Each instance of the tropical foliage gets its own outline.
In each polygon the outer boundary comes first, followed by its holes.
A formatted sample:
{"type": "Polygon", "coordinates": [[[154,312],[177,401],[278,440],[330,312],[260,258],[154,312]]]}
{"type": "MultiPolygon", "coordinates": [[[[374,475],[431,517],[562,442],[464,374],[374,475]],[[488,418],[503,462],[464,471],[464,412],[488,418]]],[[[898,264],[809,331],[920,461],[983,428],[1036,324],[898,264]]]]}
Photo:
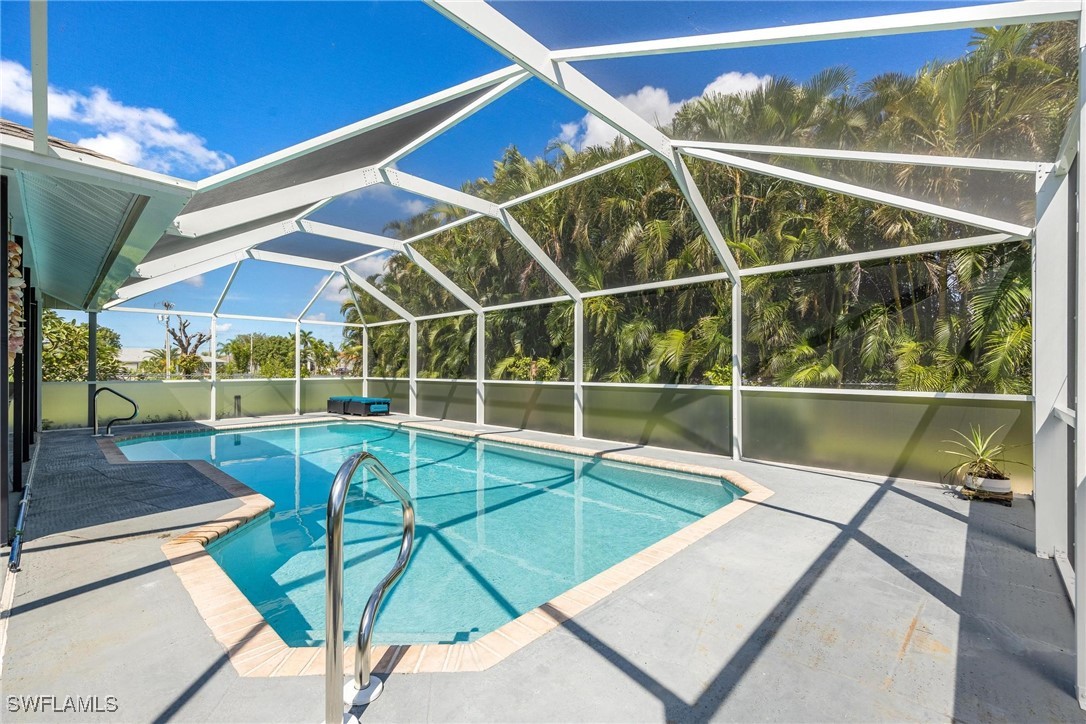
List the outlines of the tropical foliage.
{"type": "MultiPolygon", "coordinates": [[[[752,275],[743,279],[743,372],[750,383],[805,386],[882,386],[924,390],[1027,392],[1030,387],[1030,253],[1028,244],[1013,242],[901,257],[892,261],[824,267],[802,273],[752,275]]],[[[801,83],[780,76],[750,94],[710,95],[685,104],[665,131],[674,138],[962,156],[1047,160],[1054,158],[1076,92],[1077,38],[1074,23],[978,30],[969,53],[955,61],[930,63],[912,75],[886,74],[859,84],[850,68],[832,67],[801,83]]],[[[510,208],[510,212],[581,291],[595,291],[662,279],[673,280],[722,271],[710,242],[664,163],[650,157],[510,208]]],[[[692,175],[741,268],[977,236],[981,230],[718,164],[687,159],[692,175]]],[[[724,281],[634,294],[595,296],[585,299],[585,379],[724,384],[731,383],[731,287],[724,281]]],[[[1032,226],[1033,176],[780,156],[759,159],[1032,226]]],[[[415,248],[483,306],[562,295],[524,249],[495,222],[478,219],[415,243],[415,248]]],[[[487,313],[487,375],[498,378],[569,379],[572,365],[572,304],[559,303],[487,313]]],[[[633,152],[621,138],[610,146],[577,150],[556,143],[543,157],[529,159],[511,147],[495,162],[493,176],[464,184],[466,192],[499,203],[633,152]]],[[[425,376],[457,378],[474,375],[475,317],[468,315],[419,323],[420,368],[425,376]]],[[[416,315],[462,308],[414,263],[398,254],[371,281],[416,315]]],[[[408,343],[406,324],[369,328],[372,376],[407,376],[408,343]]],[[[422,214],[389,226],[402,239],[464,216],[465,212],[437,203],[422,214]]],[[[358,288],[359,309],[350,301],[342,309],[349,322],[387,320],[389,312],[358,288]]],[[[347,360],[360,372],[362,332],[346,327],[347,360]]]]}
{"type": "Polygon", "coordinates": [[[227,360],[222,370],[223,376],[255,376],[273,378],[294,377],[294,363],[295,341],[292,335],[272,335],[260,333],[238,335],[219,345],[218,355],[227,360]]]}
{"type": "MultiPolygon", "coordinates": [[[[44,310],[42,314],[42,376],[44,381],[83,381],[87,379],[89,338],[89,324],[62,319],[54,310],[44,310]]],[[[98,380],[118,379],[123,371],[123,366],[119,360],[120,346],[120,336],[108,327],[98,326],[96,337],[96,374],[98,380]]]]}

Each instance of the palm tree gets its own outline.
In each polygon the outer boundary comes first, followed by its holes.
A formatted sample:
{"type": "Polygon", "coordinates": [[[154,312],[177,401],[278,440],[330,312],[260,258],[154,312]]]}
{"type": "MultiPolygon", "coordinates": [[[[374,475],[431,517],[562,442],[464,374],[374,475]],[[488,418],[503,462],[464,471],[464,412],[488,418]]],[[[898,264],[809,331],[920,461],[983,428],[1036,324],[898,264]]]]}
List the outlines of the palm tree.
{"type": "MultiPolygon", "coordinates": [[[[757,275],[744,278],[744,374],[755,384],[835,386],[852,385],[896,386],[909,389],[1028,391],[1030,384],[1029,246],[1012,243],[952,252],[904,256],[889,262],[840,265],[792,274],[757,275]]],[[[802,84],[781,76],[749,94],[705,96],[682,107],[667,130],[673,137],[965,156],[1052,158],[1075,98],[1078,45],[1074,23],[978,30],[969,54],[949,62],[930,63],[913,74],[885,74],[860,84],[848,67],[828,68],[802,84]]],[[[643,281],[679,278],[721,270],[714,253],[663,162],[647,158],[508,209],[579,289],[593,291],[643,281]]],[[[976,235],[966,226],[692,158],[688,164],[732,253],[743,268],[976,235]]],[[[590,380],[730,383],[731,367],[730,286],[722,282],[634,294],[591,297],[585,300],[585,377],[590,380]]],[[[493,220],[479,219],[415,242],[413,246],[483,306],[559,295],[555,285],[518,243],[493,220]]],[[[951,169],[783,157],[773,162],[903,195],[1017,220],[1032,215],[1033,180],[951,169]]],[[[566,303],[487,314],[488,374],[531,377],[572,375],[572,305],[566,303]]],[[[533,159],[510,147],[494,165],[493,175],[464,184],[465,191],[498,203],[630,153],[629,145],[620,141],[579,151],[554,143],[533,159]]],[[[418,327],[421,367],[425,375],[460,378],[474,370],[475,319],[468,315],[427,321],[418,327]]],[[[394,256],[371,282],[416,313],[458,310],[459,304],[405,256],[394,256]]],[[[369,329],[373,375],[404,375],[407,367],[406,324],[369,329]]],[[[390,225],[386,230],[404,240],[464,214],[463,210],[436,204],[421,214],[390,225]]],[[[344,320],[355,323],[388,320],[388,311],[358,289],[359,306],[344,304],[344,320]]],[[[360,368],[361,331],[347,327],[343,356],[360,368]]]]}

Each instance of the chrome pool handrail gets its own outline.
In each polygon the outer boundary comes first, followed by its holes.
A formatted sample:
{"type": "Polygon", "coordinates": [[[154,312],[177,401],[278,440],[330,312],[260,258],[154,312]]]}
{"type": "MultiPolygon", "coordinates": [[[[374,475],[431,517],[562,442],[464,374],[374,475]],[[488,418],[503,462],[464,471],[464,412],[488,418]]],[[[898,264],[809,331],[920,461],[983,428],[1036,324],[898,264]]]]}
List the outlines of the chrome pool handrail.
{"type": "Polygon", "coordinates": [[[117,422],[124,422],[134,419],[139,413],[139,409],[137,403],[131,398],[109,387],[100,387],[95,392],[93,398],[93,415],[94,419],[93,432],[94,436],[99,436],[98,396],[104,392],[109,392],[121,398],[130,403],[133,407],[133,411],[131,415],[127,417],[113,418],[107,421],[105,428],[105,432],[103,436],[108,437],[112,436],[111,429],[112,425],[117,422]]]}
{"type": "MultiPolygon", "coordinates": [[[[356,641],[353,687],[363,692],[370,688],[371,666],[370,645],[377,611],[386,592],[402,574],[411,556],[414,536],[414,510],[409,494],[390,471],[372,453],[360,452],[349,457],[342,465],[336,475],[329,496],[327,511],[325,675],[326,679],[326,723],[341,724],[345,699],[342,683],[343,661],[343,526],[345,503],[352,479],[359,466],[364,466],[386,485],[398,499],[402,507],[403,531],[399,553],[394,566],[377,585],[369,597],[361,618],[356,641]]],[[[379,692],[375,690],[369,699],[375,698],[379,692]]]]}

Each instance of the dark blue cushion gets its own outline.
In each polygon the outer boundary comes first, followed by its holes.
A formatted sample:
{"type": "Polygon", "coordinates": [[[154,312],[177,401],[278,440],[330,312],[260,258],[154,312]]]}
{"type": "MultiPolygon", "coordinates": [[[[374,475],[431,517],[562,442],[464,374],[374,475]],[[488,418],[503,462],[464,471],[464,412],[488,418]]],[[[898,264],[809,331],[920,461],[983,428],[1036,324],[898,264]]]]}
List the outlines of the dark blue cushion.
{"type": "Polygon", "coordinates": [[[364,404],[382,403],[387,404],[391,404],[391,399],[389,398],[368,397],[356,396],[335,396],[328,398],[330,401],[349,402],[356,402],[364,404]]]}

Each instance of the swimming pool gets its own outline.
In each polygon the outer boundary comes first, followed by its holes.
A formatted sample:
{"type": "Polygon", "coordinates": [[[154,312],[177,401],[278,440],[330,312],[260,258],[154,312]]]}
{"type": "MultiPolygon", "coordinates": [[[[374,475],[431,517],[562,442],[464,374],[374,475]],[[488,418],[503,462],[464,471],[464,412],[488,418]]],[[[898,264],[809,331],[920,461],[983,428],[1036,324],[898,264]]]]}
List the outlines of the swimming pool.
{"type": "MultiPolygon", "coordinates": [[[[274,501],[273,512],[214,542],[207,550],[289,646],[310,646],[324,642],[325,512],[333,475],[348,455],[363,448],[378,457],[408,489],[416,506],[416,542],[411,564],[384,601],[375,629],[375,643],[451,643],[475,640],[732,501],[745,492],[725,481],[612,461],[367,423],[339,423],[141,438],[117,443],[130,460],[203,459],[274,501]]],[[[348,499],[345,518],[345,634],[350,641],[367,596],[394,561],[401,533],[399,504],[385,487],[361,470],[348,499]]]]}

